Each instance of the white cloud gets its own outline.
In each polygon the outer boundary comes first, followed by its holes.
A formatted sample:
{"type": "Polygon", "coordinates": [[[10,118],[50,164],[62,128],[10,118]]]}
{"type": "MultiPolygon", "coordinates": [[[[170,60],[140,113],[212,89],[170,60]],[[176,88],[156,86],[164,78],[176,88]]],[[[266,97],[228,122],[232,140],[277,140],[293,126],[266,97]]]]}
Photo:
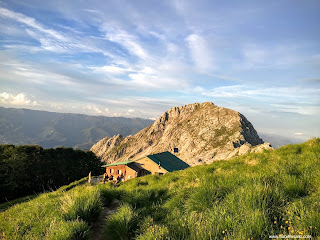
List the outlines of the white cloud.
{"type": "Polygon", "coordinates": [[[12,50],[10,51],[24,52],[37,53],[41,51],[43,51],[43,49],[39,47],[27,45],[19,45],[12,44],[8,45],[4,45],[2,46],[6,49],[12,50]]]}
{"type": "Polygon", "coordinates": [[[176,64],[159,64],[156,66],[149,65],[141,63],[140,65],[134,65],[125,67],[115,66],[91,67],[95,72],[100,73],[104,73],[110,80],[110,74],[112,83],[123,87],[131,90],[132,88],[136,89],[138,88],[143,91],[153,89],[171,89],[177,87],[182,89],[188,84],[186,80],[176,75],[176,71],[177,69],[181,70],[181,67],[175,68],[176,64]],[[122,75],[128,76],[127,77],[126,81],[120,77],[122,75]]]}
{"type": "Polygon", "coordinates": [[[115,117],[121,117],[124,116],[120,113],[113,113],[112,116],[115,117]]]}
{"type": "Polygon", "coordinates": [[[169,42],[166,46],[167,50],[168,53],[173,55],[177,55],[178,51],[179,51],[179,47],[175,44],[169,42]]]}
{"type": "Polygon", "coordinates": [[[141,90],[152,89],[174,89],[178,87],[183,88],[185,84],[185,82],[175,78],[171,78],[170,76],[163,76],[159,73],[160,74],[149,74],[141,72],[137,72],[139,73],[134,73],[128,74],[128,75],[131,80],[129,81],[123,81],[121,82],[129,87],[133,87],[135,88],[139,87],[141,90]]]}
{"type": "Polygon", "coordinates": [[[201,36],[197,34],[191,34],[185,39],[190,50],[192,58],[198,69],[202,71],[207,71],[215,68],[208,44],[204,37],[201,36]]]}
{"type": "MultiPolygon", "coordinates": [[[[23,33],[27,33],[31,37],[39,42],[43,50],[59,53],[87,52],[93,52],[100,53],[112,59],[119,59],[119,56],[113,54],[102,48],[98,47],[96,41],[92,37],[88,36],[84,37],[60,32],[46,27],[40,23],[35,19],[27,16],[23,14],[9,10],[4,8],[0,8],[0,16],[2,16],[24,24],[28,28],[23,29],[23,33]]],[[[22,50],[30,51],[30,49],[26,48],[24,44],[18,47],[22,50]]],[[[33,46],[31,47],[35,50],[40,51],[33,46]]]]}
{"type": "Polygon", "coordinates": [[[202,95],[225,98],[244,97],[267,98],[271,98],[280,97],[283,99],[288,98],[297,99],[300,97],[306,97],[312,95],[319,96],[320,92],[320,89],[311,88],[289,87],[265,87],[261,86],[255,87],[257,86],[235,85],[227,86],[219,87],[209,90],[203,90],[202,95]]]}
{"type": "Polygon", "coordinates": [[[88,105],[84,108],[87,110],[92,114],[96,114],[100,115],[104,113],[104,112],[95,105],[88,105]]]}
{"type": "Polygon", "coordinates": [[[62,41],[66,41],[66,39],[64,36],[57,32],[53,30],[49,29],[47,29],[40,24],[33,18],[28,17],[20,13],[14,12],[4,8],[0,8],[0,15],[4,16],[5,17],[10,18],[21,23],[25,24],[30,27],[37,29],[37,30],[49,35],[54,38],[62,41]]]}
{"type": "Polygon", "coordinates": [[[264,102],[263,107],[264,105],[264,111],[280,112],[287,113],[294,113],[302,115],[307,115],[320,114],[320,109],[318,106],[319,103],[320,89],[312,88],[288,87],[268,87],[258,86],[235,85],[231,86],[218,87],[210,90],[198,89],[201,95],[208,96],[215,98],[221,98],[225,101],[226,99],[239,100],[248,102],[264,102]],[[310,100],[313,95],[314,97],[310,100]],[[278,101],[281,99],[281,102],[278,101]]]}
{"type": "Polygon", "coordinates": [[[128,112],[131,113],[135,112],[135,110],[131,109],[129,109],[128,112]]]}
{"type": "Polygon", "coordinates": [[[299,136],[305,135],[304,134],[300,132],[296,132],[296,133],[293,134],[299,136]]]}
{"type": "Polygon", "coordinates": [[[4,104],[11,105],[29,106],[36,106],[40,105],[37,103],[37,101],[30,100],[24,93],[20,93],[16,95],[5,92],[4,92],[0,94],[0,102],[4,104]]]}
{"type": "Polygon", "coordinates": [[[146,61],[149,57],[147,53],[143,47],[140,44],[136,36],[130,34],[123,30],[121,30],[117,27],[111,26],[106,25],[105,28],[108,29],[106,35],[107,40],[117,43],[121,45],[126,48],[129,52],[140,58],[146,61]]]}
{"type": "Polygon", "coordinates": [[[95,72],[100,72],[109,74],[120,75],[127,73],[131,71],[132,71],[132,69],[128,69],[116,66],[111,65],[111,66],[96,67],[92,67],[92,70],[93,68],[95,72]]]}
{"type": "Polygon", "coordinates": [[[315,114],[320,114],[320,110],[319,107],[315,106],[311,106],[299,105],[299,102],[297,102],[296,105],[286,104],[269,104],[276,109],[277,109],[281,111],[282,112],[291,113],[295,113],[303,115],[309,115],[311,116],[315,114]]]}

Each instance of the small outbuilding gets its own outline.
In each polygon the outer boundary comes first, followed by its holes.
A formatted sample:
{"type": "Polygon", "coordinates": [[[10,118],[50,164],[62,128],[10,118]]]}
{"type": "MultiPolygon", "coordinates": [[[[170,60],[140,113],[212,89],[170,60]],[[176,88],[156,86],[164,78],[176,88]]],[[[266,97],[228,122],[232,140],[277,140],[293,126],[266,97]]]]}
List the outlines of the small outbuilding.
{"type": "Polygon", "coordinates": [[[124,181],[129,180],[129,179],[146,175],[151,174],[162,175],[171,172],[185,169],[189,167],[189,165],[174,155],[167,151],[147,156],[133,161],[119,162],[114,163],[105,165],[102,167],[106,167],[106,172],[110,178],[111,174],[115,180],[118,176],[124,181]]]}

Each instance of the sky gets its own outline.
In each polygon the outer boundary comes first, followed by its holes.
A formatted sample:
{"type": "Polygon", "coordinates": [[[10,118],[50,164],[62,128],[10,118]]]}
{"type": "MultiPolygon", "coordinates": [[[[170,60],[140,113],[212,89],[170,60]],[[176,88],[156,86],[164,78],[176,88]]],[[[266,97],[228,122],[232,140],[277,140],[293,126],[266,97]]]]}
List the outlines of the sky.
{"type": "Polygon", "coordinates": [[[0,106],[94,115],[136,117],[155,119],[171,107],[198,102],[212,102],[218,106],[233,109],[245,115],[259,133],[274,134],[301,140],[320,136],[320,0],[227,1],[207,0],[165,0],[161,1],[147,0],[90,0],[57,0],[53,1],[27,0],[0,1],[0,106]]]}

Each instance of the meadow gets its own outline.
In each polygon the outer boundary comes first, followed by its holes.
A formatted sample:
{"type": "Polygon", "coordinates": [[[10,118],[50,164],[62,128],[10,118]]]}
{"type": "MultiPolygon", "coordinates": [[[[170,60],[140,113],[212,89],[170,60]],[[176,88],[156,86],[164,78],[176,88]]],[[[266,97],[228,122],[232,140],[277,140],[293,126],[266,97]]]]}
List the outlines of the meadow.
{"type": "Polygon", "coordinates": [[[227,161],[218,161],[208,165],[199,166],[161,176],[149,176],[133,179],[121,184],[116,188],[110,184],[84,185],[61,188],[54,192],[42,194],[29,202],[18,204],[0,214],[0,239],[89,239],[90,227],[97,220],[102,207],[108,207],[114,199],[119,199],[121,203],[116,212],[105,221],[105,239],[268,239],[272,235],[279,235],[310,236],[314,239],[320,239],[320,139],[314,138],[302,144],[285,146],[276,150],[236,157],[227,161]]]}

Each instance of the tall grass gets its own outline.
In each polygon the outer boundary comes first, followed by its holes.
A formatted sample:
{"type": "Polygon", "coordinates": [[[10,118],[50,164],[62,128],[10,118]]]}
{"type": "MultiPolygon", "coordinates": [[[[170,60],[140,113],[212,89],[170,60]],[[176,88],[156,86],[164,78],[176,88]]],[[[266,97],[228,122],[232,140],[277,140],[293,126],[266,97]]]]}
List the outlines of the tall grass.
{"type": "Polygon", "coordinates": [[[131,238],[132,237],[138,221],[137,214],[131,206],[131,205],[127,204],[123,204],[118,210],[115,214],[114,214],[108,219],[108,223],[106,229],[106,234],[113,239],[117,239],[126,240],[131,238]]]}
{"type": "Polygon", "coordinates": [[[101,197],[101,201],[102,201],[104,206],[109,207],[115,199],[119,199],[121,194],[121,191],[117,191],[113,186],[112,183],[109,182],[109,183],[97,185],[96,187],[100,192],[101,197]]]}
{"type": "Polygon", "coordinates": [[[4,239],[86,239],[89,231],[89,224],[96,219],[100,211],[101,206],[100,197],[100,193],[96,188],[89,186],[83,186],[72,189],[68,192],[60,190],[54,192],[42,194],[33,200],[28,202],[16,205],[4,212],[0,214],[0,236],[4,239]]]}
{"type": "Polygon", "coordinates": [[[61,210],[65,219],[68,220],[80,219],[85,221],[89,223],[94,222],[98,218],[101,211],[102,205],[100,198],[100,192],[97,188],[81,186],[73,190],[72,192],[64,193],[64,194],[61,200],[61,210]]]}

